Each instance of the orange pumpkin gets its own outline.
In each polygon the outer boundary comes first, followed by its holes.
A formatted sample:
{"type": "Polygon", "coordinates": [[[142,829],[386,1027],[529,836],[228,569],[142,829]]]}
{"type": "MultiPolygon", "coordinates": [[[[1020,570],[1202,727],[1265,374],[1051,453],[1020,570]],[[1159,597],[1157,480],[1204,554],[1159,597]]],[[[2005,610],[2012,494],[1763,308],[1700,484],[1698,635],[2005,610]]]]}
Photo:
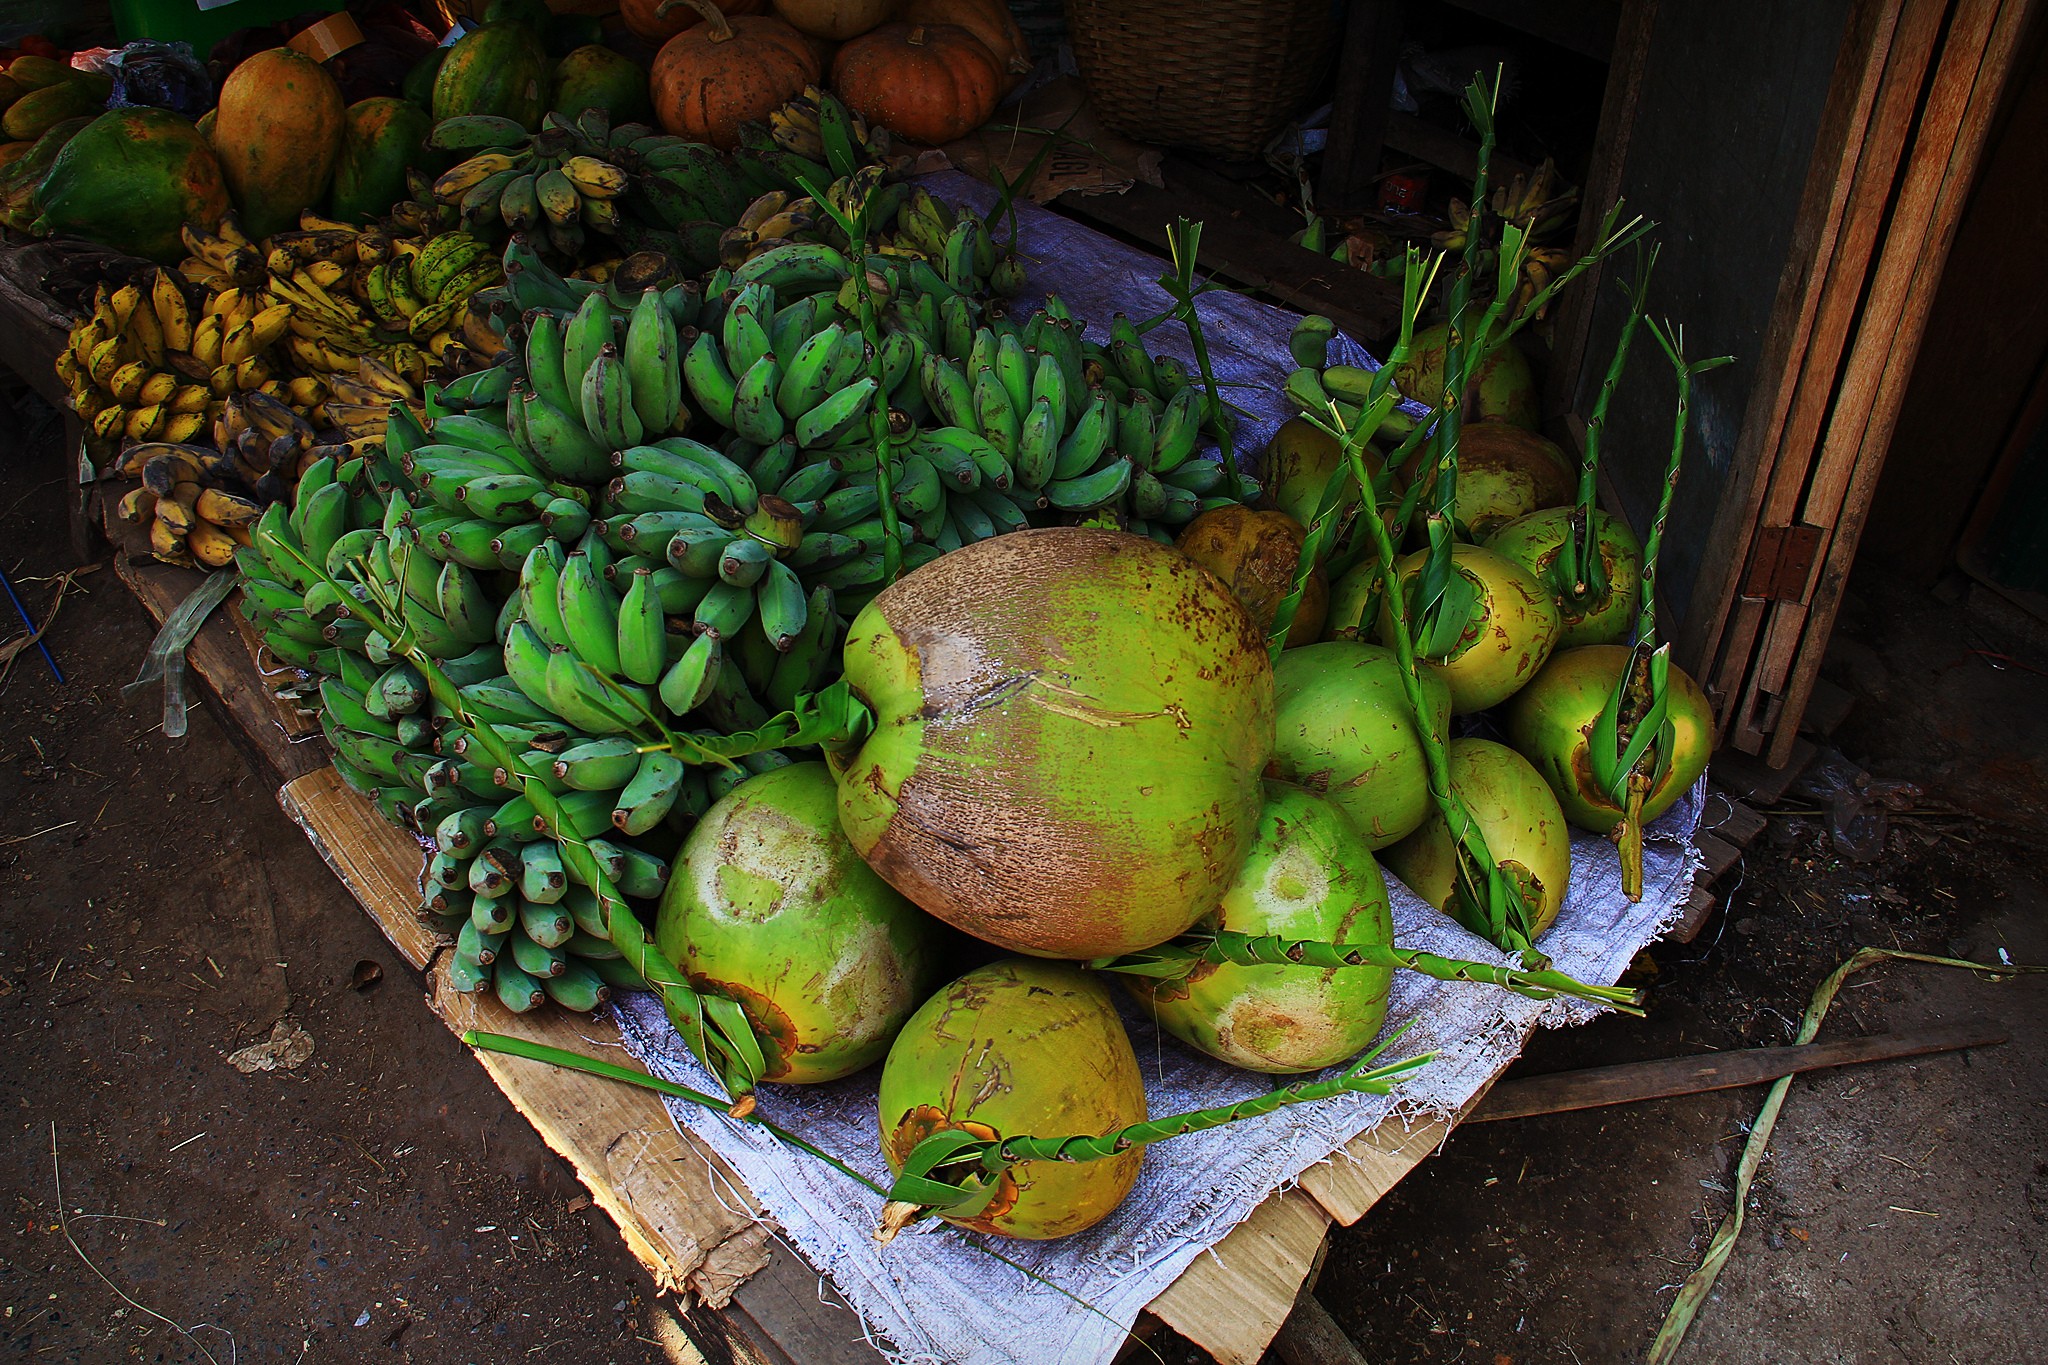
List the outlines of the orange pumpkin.
{"type": "Polygon", "coordinates": [[[821,79],[817,55],[804,35],[783,21],[767,15],[728,19],[710,0],[664,0],[663,12],[688,4],[706,20],[667,41],[656,56],[649,79],[658,122],[671,134],[729,149],[737,144],[740,125],[761,118],[821,79]]]}
{"type": "Polygon", "coordinates": [[[974,35],[1000,59],[1009,75],[1008,86],[1013,87],[1033,68],[1028,42],[1005,0],[908,0],[896,12],[895,18],[904,22],[927,25],[948,24],[964,28],[974,35]]]}
{"type": "Polygon", "coordinates": [[[867,32],[889,18],[896,7],[897,0],[772,0],[777,15],[804,33],[834,41],[843,41],[867,32]]]}
{"type": "MultiPolygon", "coordinates": [[[[702,13],[683,5],[668,5],[665,0],[621,0],[618,7],[621,20],[630,31],[649,42],[659,44],[704,21],[702,13]]],[[[767,8],[767,0],[724,0],[720,7],[728,18],[758,14],[767,8]]]]}
{"type": "Polygon", "coordinates": [[[845,44],[835,59],[832,84],[851,110],[913,141],[936,146],[959,138],[986,121],[1005,91],[1008,77],[1001,60],[967,29],[953,25],[917,25],[897,21],[845,44]]]}

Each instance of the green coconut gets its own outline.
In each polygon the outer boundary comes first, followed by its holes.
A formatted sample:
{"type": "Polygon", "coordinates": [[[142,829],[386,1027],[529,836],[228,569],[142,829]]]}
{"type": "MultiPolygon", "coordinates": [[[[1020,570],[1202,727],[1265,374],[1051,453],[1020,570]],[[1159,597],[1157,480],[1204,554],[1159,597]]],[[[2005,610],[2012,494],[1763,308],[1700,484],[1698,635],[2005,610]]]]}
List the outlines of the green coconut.
{"type": "MultiPolygon", "coordinates": [[[[960,1128],[980,1138],[1098,1136],[1145,1120],[1148,1108],[1137,1062],[1108,990],[1100,981],[1070,964],[1010,958],[970,971],[924,1003],[905,1025],[888,1053],[879,1085],[878,1116],[883,1156],[897,1174],[919,1142],[937,1132],[960,1128]]],[[[1135,1147],[1097,1161],[1024,1161],[1005,1170],[995,1197],[976,1217],[952,1220],[973,1231],[1030,1239],[1063,1238],[1093,1225],[1119,1205],[1137,1178],[1144,1148],[1135,1147]]]]}
{"type": "MultiPolygon", "coordinates": [[[[1548,928],[1564,905],[1571,867],[1570,834],[1558,802],[1542,776],[1522,755],[1505,745],[1484,739],[1460,738],[1447,744],[1450,784],[1483,837],[1496,866],[1518,885],[1531,917],[1531,938],[1548,928]]],[[[1382,852],[1383,864],[1424,901],[1445,912],[1452,900],[1456,867],[1454,844],[1442,815],[1434,811],[1412,835],[1382,852]]]]}
{"type": "Polygon", "coordinates": [[[1378,560],[1369,558],[1351,567],[1330,584],[1321,638],[1325,641],[1342,640],[1370,640],[1375,632],[1380,606],[1382,576],[1378,560]]]}
{"type": "Polygon", "coordinates": [[[1263,640],[1242,607],[1214,577],[1174,549],[1122,532],[1070,527],[1026,530],[982,541],[934,560],[880,593],[852,622],[844,648],[845,678],[874,714],[873,734],[841,764],[839,817],[855,849],[890,883],[939,919],[1013,952],[1081,959],[1135,952],[1178,935],[1215,906],[1256,830],[1273,731],[1272,675],[1263,640]]]}
{"type": "MultiPolygon", "coordinates": [[[[1535,432],[1502,422],[1469,422],[1463,426],[1459,442],[1454,521],[1479,543],[1508,522],[1536,511],[1568,503],[1573,499],[1575,474],[1560,448],[1535,432]]],[[[1434,468],[1414,513],[1418,529],[1423,516],[1436,505],[1434,468]]]]}
{"type": "Polygon", "coordinates": [[[737,1001],[761,1041],[768,1063],[765,1081],[801,1084],[838,1079],[882,1059],[894,1035],[939,979],[941,927],[879,878],[855,853],[838,826],[836,786],[824,763],[789,765],[752,777],[720,799],[698,822],[684,844],[660,905],[655,943],[696,985],[737,1001]]]}
{"type": "MultiPolygon", "coordinates": [[[[1217,576],[1246,608],[1262,635],[1270,635],[1278,608],[1292,591],[1306,534],[1302,524],[1284,512],[1231,504],[1201,513],[1188,523],[1175,540],[1175,547],[1217,576]]],[[[1290,647],[1316,640],[1324,628],[1328,588],[1321,569],[1311,569],[1288,631],[1290,647]]]]}
{"type": "MultiPolygon", "coordinates": [[[[1484,710],[1506,699],[1533,677],[1553,649],[1560,624],[1556,603],[1542,583],[1524,569],[1485,548],[1460,542],[1453,547],[1452,560],[1455,569],[1472,585],[1476,595],[1465,628],[1449,653],[1426,658],[1441,669],[1450,690],[1453,713],[1462,715],[1484,710]]],[[[1404,587],[1412,583],[1423,567],[1428,552],[1418,551],[1402,558],[1395,567],[1404,587]]],[[[1392,616],[1383,602],[1378,620],[1381,640],[1391,640],[1392,616]]]]}
{"type": "MultiPolygon", "coordinates": [[[[1358,1054],[1378,1033],[1385,1015],[1393,968],[1381,966],[1324,969],[1302,966],[1203,965],[1181,980],[1127,976],[1126,983],[1164,1029],[1200,1051],[1243,1069],[1275,1074],[1319,1070],[1358,1054]]],[[[1330,801],[1297,787],[1271,782],[1256,840],[1217,909],[1203,920],[1201,928],[1333,943],[1391,945],[1394,927],[1385,882],[1366,842],[1330,801]]]]}
{"type": "MultiPolygon", "coordinates": [[[[1424,752],[1394,652],[1382,646],[1353,641],[1328,641],[1285,652],[1275,669],[1275,740],[1268,775],[1326,798],[1352,824],[1368,850],[1378,850],[1410,834],[1432,808],[1424,752]]],[[[1437,733],[1446,734],[1451,707],[1450,690],[1436,668],[1421,669],[1424,694],[1436,709],[1437,733]]]]}
{"type": "MultiPolygon", "coordinates": [[[[1537,768],[1553,791],[1565,817],[1577,826],[1605,836],[1624,820],[1625,811],[1599,788],[1591,768],[1591,735],[1596,722],[1629,662],[1631,650],[1623,645],[1592,645],[1557,651],[1532,681],[1505,708],[1504,719],[1510,743],[1537,768]]],[[[1673,664],[1668,675],[1666,715],[1674,730],[1668,764],[1646,794],[1640,818],[1646,823],[1665,813],[1705,770],[1711,753],[1714,726],[1711,704],[1696,682],[1673,664]]]]}
{"type": "MultiPolygon", "coordinates": [[[[1533,431],[1539,424],[1538,393],[1528,358],[1511,343],[1499,346],[1468,384],[1463,403],[1468,421],[1503,422],[1533,431]]],[[[1445,321],[1416,332],[1406,361],[1396,369],[1394,381],[1400,393],[1435,408],[1442,401],[1444,385],[1444,367],[1449,327],[1445,321]]]]}
{"type": "MultiPolygon", "coordinates": [[[[1259,479],[1272,505],[1304,527],[1312,521],[1329,481],[1336,470],[1349,465],[1337,440],[1304,419],[1296,416],[1283,424],[1269,441],[1258,468],[1259,479]]],[[[1348,508],[1358,500],[1355,481],[1348,484],[1344,505],[1348,508]]],[[[1379,460],[1368,452],[1368,472],[1377,471],[1379,460]]]]}
{"type": "Polygon", "coordinates": [[[1628,638],[1640,600],[1641,544],[1626,523],[1595,508],[1590,517],[1598,553],[1605,572],[1606,592],[1597,595],[1573,593],[1571,586],[1554,583],[1554,571],[1563,543],[1576,532],[1573,507],[1555,507],[1533,513],[1503,525],[1483,541],[1485,547],[1518,565],[1540,581],[1551,586],[1559,610],[1560,630],[1555,649],[1586,645],[1621,643],[1628,638]]]}

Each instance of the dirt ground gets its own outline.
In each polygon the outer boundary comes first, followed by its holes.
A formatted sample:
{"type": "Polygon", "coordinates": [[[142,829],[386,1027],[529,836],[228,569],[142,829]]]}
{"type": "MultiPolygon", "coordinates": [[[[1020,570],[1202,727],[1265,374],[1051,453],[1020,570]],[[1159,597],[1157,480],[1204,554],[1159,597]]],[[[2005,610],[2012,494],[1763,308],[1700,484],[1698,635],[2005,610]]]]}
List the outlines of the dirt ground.
{"type": "MultiPolygon", "coordinates": [[[[32,650],[0,682],[0,1110],[0,1356],[30,1361],[186,1361],[662,1362],[652,1285],[574,1181],[420,1002],[417,984],[201,709],[183,741],[163,738],[159,693],[121,698],[151,635],[141,610],[105,569],[80,579],[47,640],[68,680],[59,687],[32,650]],[[312,1055],[294,1069],[242,1074],[226,1060],[282,1021],[310,1036],[312,1055]]],[[[1894,964],[1863,974],[1843,993],[1822,1037],[1904,1028],[1922,1020],[1991,1019],[2013,1036],[2002,1048],[1824,1073],[1794,1082],[1740,1242],[1681,1362],[2028,1362],[2048,1359],[2040,1254],[2047,1241],[2048,983],[1894,964]]],[[[2000,615],[1860,581],[1836,675],[1860,700],[1835,742],[1878,775],[1923,783],[1923,808],[1894,821],[1883,860],[1859,865],[1837,857],[1811,797],[1789,796],[1748,855],[1727,905],[1695,944],[1655,948],[1651,1016],[1538,1037],[1520,1066],[1526,1073],[1788,1040],[1817,980],[1861,944],[2048,962],[2040,856],[2048,842],[2041,763],[2048,762],[2048,650],[2000,615]]],[[[1463,1128],[1361,1224],[1336,1236],[1318,1294],[1372,1362],[1630,1362],[1640,1360],[1666,1307],[1730,1205],[1729,1181],[1762,1089],[1463,1128]]],[[[0,565],[39,614],[69,558],[54,429],[26,405],[0,417],[0,565]]],[[[1167,1361],[1197,1359],[1186,1343],[1159,1340],[1167,1361]]]]}

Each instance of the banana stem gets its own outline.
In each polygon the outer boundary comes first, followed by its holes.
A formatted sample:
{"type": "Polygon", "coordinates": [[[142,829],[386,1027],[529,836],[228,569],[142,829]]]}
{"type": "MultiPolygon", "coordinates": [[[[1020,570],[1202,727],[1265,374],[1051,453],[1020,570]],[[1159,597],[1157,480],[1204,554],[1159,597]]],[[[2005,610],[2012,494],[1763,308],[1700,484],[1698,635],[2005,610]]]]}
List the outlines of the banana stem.
{"type": "Polygon", "coordinates": [[[1175,311],[1186,327],[1207,398],[1207,418],[1217,438],[1230,496],[1242,502],[1244,487],[1224,404],[1208,351],[1205,334],[1195,301],[1209,286],[1197,286],[1194,273],[1203,224],[1180,217],[1174,229],[1169,230],[1169,248],[1174,274],[1159,281],[1179,303],[1175,311]]]}
{"type": "Polygon", "coordinates": [[[1165,978],[1182,978],[1201,965],[1294,966],[1323,969],[1376,966],[1414,971],[1441,981],[1490,984],[1539,1001],[1567,995],[1640,1015],[1643,996],[1639,990],[1586,983],[1556,970],[1507,968],[1383,944],[1335,943],[1217,931],[1210,934],[1189,934],[1160,947],[1123,958],[1099,960],[1088,964],[1094,969],[1165,978]]]}
{"type": "MultiPolygon", "coordinates": [[[[715,1112],[728,1113],[730,1106],[714,1097],[657,1076],[518,1037],[471,1029],[461,1034],[461,1042],[478,1050],[528,1059],[627,1084],[686,1101],[715,1112]]],[[[759,1126],[782,1142],[822,1162],[885,1199],[888,1191],[838,1158],[755,1112],[741,1120],[759,1126]]]]}
{"type": "Polygon", "coordinates": [[[1388,1094],[1397,1082],[1434,1059],[1435,1053],[1425,1053],[1377,1068],[1370,1064],[1406,1031],[1406,1024],[1340,1075],[1323,1081],[1301,1081],[1234,1103],[1143,1122],[1104,1134],[1057,1137],[1016,1136],[995,1140],[972,1140],[959,1129],[946,1129],[923,1140],[907,1157],[885,1213],[881,1241],[931,1210],[941,1213],[985,1207],[998,1177],[1008,1168],[1027,1161],[1081,1162],[1108,1158],[1140,1146],[1264,1115],[1280,1108],[1351,1093],[1388,1094]],[[950,1169],[961,1174],[949,1182],[939,1173],[950,1169]]]}

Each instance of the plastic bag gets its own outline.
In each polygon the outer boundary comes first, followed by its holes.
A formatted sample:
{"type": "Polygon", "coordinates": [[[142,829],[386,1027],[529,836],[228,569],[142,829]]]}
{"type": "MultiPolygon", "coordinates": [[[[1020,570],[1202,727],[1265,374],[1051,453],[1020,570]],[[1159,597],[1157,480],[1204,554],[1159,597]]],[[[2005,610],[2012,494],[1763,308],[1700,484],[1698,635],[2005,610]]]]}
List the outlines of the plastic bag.
{"type": "Polygon", "coordinates": [[[114,81],[109,107],[153,106],[168,109],[195,120],[214,104],[214,89],[211,77],[188,43],[137,40],[110,54],[99,67],[114,81]]]}
{"type": "Polygon", "coordinates": [[[1793,790],[1827,805],[1829,830],[1836,852],[1853,862],[1870,862],[1883,854],[1888,833],[1888,813],[1910,809],[1924,793],[1914,782],[1875,778],[1836,750],[1824,748],[1814,757],[1793,790]]]}

